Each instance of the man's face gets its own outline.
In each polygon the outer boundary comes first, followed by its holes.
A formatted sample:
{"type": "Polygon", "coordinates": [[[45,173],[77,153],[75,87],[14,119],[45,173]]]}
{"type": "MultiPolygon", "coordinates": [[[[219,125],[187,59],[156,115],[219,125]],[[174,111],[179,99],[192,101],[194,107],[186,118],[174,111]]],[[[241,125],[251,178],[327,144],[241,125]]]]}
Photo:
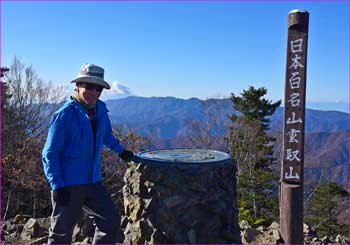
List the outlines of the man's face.
{"type": "Polygon", "coordinates": [[[94,84],[88,83],[77,83],[77,86],[78,92],[81,98],[86,104],[90,105],[94,105],[101,94],[103,89],[103,87],[94,84]]]}

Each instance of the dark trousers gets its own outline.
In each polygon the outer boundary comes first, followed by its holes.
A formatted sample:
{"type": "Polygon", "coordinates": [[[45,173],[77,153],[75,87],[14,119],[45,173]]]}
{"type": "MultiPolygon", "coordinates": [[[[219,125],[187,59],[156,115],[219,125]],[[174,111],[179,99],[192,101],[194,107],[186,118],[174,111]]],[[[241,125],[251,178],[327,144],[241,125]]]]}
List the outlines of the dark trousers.
{"type": "Polygon", "coordinates": [[[60,206],[53,200],[53,196],[51,192],[52,205],[53,209],[51,217],[51,227],[49,233],[48,244],[71,244],[73,231],[74,227],[81,215],[83,209],[93,220],[95,225],[95,231],[92,244],[115,244],[118,240],[122,239],[122,234],[120,228],[120,217],[114,206],[111,198],[106,188],[100,183],[91,184],[72,186],[70,187],[70,202],[68,206],[60,206]]]}

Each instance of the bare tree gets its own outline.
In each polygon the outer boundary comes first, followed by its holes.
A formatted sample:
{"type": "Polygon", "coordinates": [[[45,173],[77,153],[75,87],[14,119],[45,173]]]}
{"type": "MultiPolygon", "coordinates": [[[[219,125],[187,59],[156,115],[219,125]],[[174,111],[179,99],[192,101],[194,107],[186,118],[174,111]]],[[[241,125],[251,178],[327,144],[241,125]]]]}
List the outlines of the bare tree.
{"type": "MultiPolygon", "coordinates": [[[[53,87],[51,83],[43,81],[36,73],[32,66],[27,66],[19,59],[15,57],[13,62],[8,71],[4,74],[2,68],[2,79],[1,83],[3,88],[2,107],[2,153],[3,199],[7,203],[2,207],[9,207],[11,202],[11,198],[17,198],[16,203],[18,207],[22,201],[24,207],[32,209],[35,215],[38,202],[38,193],[47,186],[42,172],[41,153],[45,133],[47,129],[47,124],[52,112],[57,109],[57,104],[51,103],[65,100],[66,96],[62,88],[53,87]],[[28,205],[28,200],[32,200],[32,203],[28,205]]],[[[3,218],[7,217],[9,208],[3,211],[3,218]]],[[[12,212],[16,212],[16,208],[11,208],[12,212]]]]}
{"type": "Polygon", "coordinates": [[[252,203],[254,216],[256,217],[257,208],[256,203],[255,183],[257,182],[256,169],[256,165],[259,160],[264,156],[264,153],[260,151],[257,146],[262,143],[257,142],[258,136],[260,132],[260,127],[259,122],[249,122],[243,117],[238,117],[234,125],[230,126],[229,139],[230,139],[231,153],[237,164],[237,185],[239,185],[240,178],[243,173],[248,173],[249,183],[253,191],[250,193],[252,196],[252,203]]]}
{"type": "Polygon", "coordinates": [[[46,130],[47,120],[52,112],[56,109],[58,103],[66,99],[66,95],[62,87],[53,87],[50,82],[46,82],[39,78],[32,66],[27,66],[19,59],[15,57],[9,72],[5,74],[4,81],[8,87],[7,92],[10,97],[7,102],[8,109],[4,115],[3,113],[3,140],[4,144],[2,149],[4,153],[11,151],[16,144],[11,144],[11,142],[18,142],[25,141],[27,137],[31,136],[37,138],[43,134],[46,130]]]}
{"type": "Polygon", "coordinates": [[[247,120],[243,117],[239,117],[234,125],[230,126],[229,136],[231,148],[231,153],[233,157],[237,163],[237,173],[239,177],[243,171],[247,171],[254,170],[256,164],[263,155],[263,153],[255,151],[254,147],[257,145],[256,140],[260,130],[259,123],[257,122],[255,123],[251,122],[247,123],[247,120]]]}

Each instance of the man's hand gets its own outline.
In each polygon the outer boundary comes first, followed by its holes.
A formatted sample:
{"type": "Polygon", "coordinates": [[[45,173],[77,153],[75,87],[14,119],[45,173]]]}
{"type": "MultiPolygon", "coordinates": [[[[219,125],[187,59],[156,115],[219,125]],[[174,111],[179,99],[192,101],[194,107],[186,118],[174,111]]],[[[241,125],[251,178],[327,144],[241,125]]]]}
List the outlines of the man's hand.
{"type": "Polygon", "coordinates": [[[119,152],[119,157],[125,161],[130,161],[134,156],[133,152],[131,151],[126,150],[124,149],[120,154],[119,152]]]}
{"type": "Polygon", "coordinates": [[[55,200],[57,204],[63,206],[68,206],[68,205],[70,201],[70,191],[69,187],[65,186],[53,191],[53,196],[54,202],[55,200]]]}

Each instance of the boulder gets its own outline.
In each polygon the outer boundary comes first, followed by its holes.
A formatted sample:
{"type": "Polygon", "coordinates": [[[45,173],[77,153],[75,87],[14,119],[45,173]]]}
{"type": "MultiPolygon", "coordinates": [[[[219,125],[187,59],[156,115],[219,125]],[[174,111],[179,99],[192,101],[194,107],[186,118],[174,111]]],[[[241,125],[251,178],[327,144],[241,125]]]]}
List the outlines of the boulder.
{"type": "Polygon", "coordinates": [[[260,232],[255,229],[256,228],[249,227],[245,229],[241,232],[241,235],[242,243],[252,243],[260,233],[260,232]]]}
{"type": "Polygon", "coordinates": [[[254,243],[265,244],[278,244],[282,242],[282,239],[279,230],[274,229],[270,229],[265,232],[258,235],[254,241],[254,243]]]}
{"type": "Polygon", "coordinates": [[[26,243],[29,244],[43,244],[47,243],[48,239],[48,235],[42,237],[40,237],[30,241],[31,242],[26,243]]]}
{"type": "Polygon", "coordinates": [[[268,228],[269,229],[281,230],[280,229],[280,225],[276,222],[274,220],[268,228]]]}
{"type": "Polygon", "coordinates": [[[24,226],[20,236],[23,241],[28,241],[33,240],[33,239],[38,237],[39,230],[40,226],[36,219],[32,218],[30,218],[24,226]]]}
{"type": "Polygon", "coordinates": [[[339,235],[337,235],[335,239],[335,242],[338,243],[345,244],[349,244],[349,239],[343,236],[339,235]]]}
{"type": "Polygon", "coordinates": [[[12,220],[9,221],[13,224],[24,224],[32,217],[29,215],[20,214],[16,215],[12,220]]]}
{"type": "Polygon", "coordinates": [[[239,224],[240,229],[242,230],[252,227],[250,226],[248,221],[242,220],[239,224]]]}

